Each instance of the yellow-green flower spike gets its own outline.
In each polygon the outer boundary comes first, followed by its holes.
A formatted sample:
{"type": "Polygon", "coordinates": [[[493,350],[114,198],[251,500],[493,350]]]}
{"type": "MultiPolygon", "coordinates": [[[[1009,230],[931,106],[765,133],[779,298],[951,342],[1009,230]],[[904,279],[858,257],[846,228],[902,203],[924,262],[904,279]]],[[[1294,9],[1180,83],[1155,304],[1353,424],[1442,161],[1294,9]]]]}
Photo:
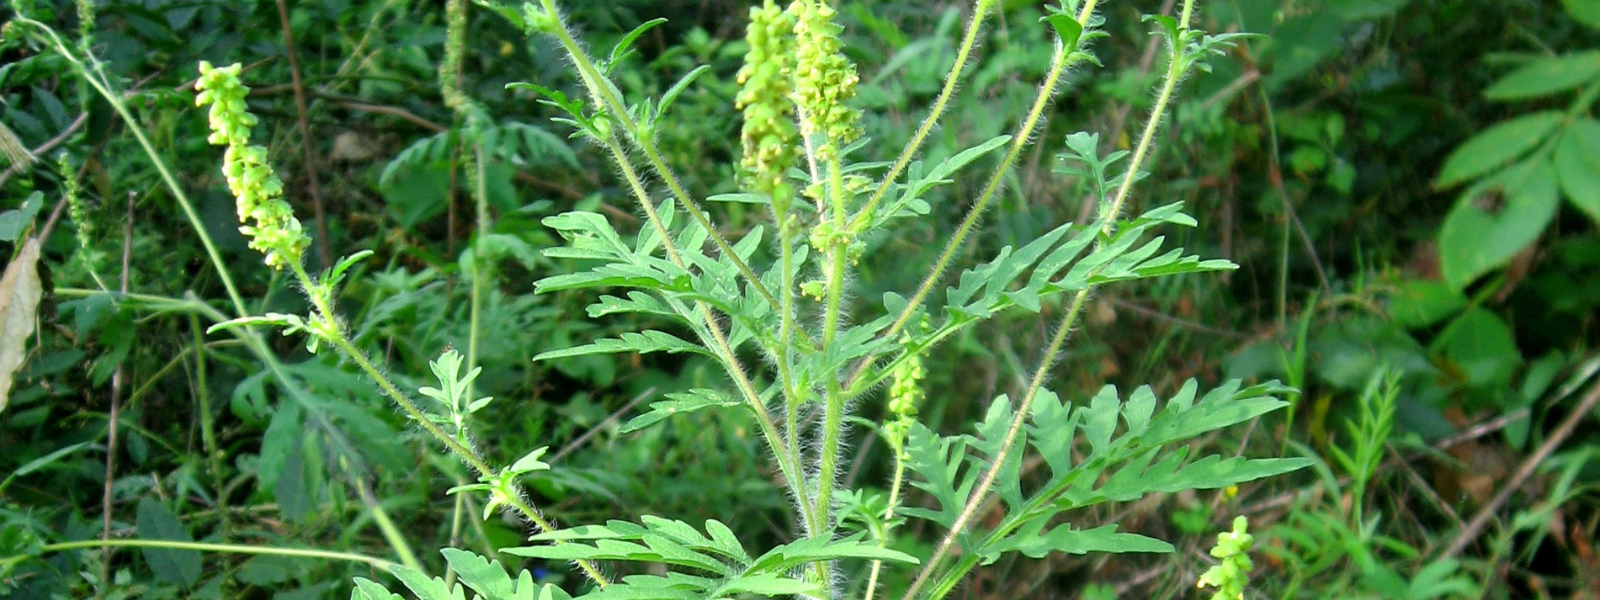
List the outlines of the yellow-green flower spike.
{"type": "Polygon", "coordinates": [[[1217,544],[1209,553],[1221,563],[1211,568],[1199,578],[1198,587],[1212,586],[1217,588],[1217,592],[1212,596],[1212,600],[1243,600],[1244,590],[1249,585],[1249,574],[1253,567],[1253,563],[1247,553],[1253,545],[1254,539],[1248,532],[1248,520],[1243,516],[1234,518],[1232,531],[1219,534],[1217,544]]]}
{"type": "Polygon", "coordinates": [[[855,67],[843,54],[838,36],[843,27],[834,22],[835,10],[820,0],[796,0],[788,9],[797,19],[795,25],[797,66],[795,81],[796,102],[805,116],[800,133],[809,139],[820,131],[825,137],[815,149],[816,159],[828,162],[837,158],[840,148],[861,136],[859,125],[860,112],[845,104],[856,96],[859,79],[855,67]]]}
{"type": "Polygon", "coordinates": [[[893,370],[887,409],[890,417],[884,426],[886,440],[897,452],[902,450],[905,436],[918,414],[918,408],[925,395],[921,382],[925,375],[925,371],[922,358],[919,354],[911,354],[893,370]]]}
{"type": "Polygon", "coordinates": [[[266,148],[249,145],[251,129],[258,121],[248,110],[244,99],[250,89],[239,82],[240,64],[217,68],[202,60],[199,66],[201,76],[195,85],[199,93],[195,104],[202,106],[210,103],[209,119],[212,132],[208,139],[211,144],[227,146],[222,169],[229,187],[236,199],[241,232],[250,240],[250,247],[264,253],[266,264],[276,269],[299,264],[311,241],[289,206],[282,198],[283,184],[267,160],[266,148]]]}
{"type": "Polygon", "coordinates": [[[771,196],[775,214],[781,219],[786,212],[794,195],[794,189],[786,173],[799,162],[798,136],[794,121],[794,103],[791,97],[794,88],[795,56],[795,20],[793,15],[778,8],[772,0],[767,0],[762,7],[751,7],[746,39],[750,48],[738,76],[742,88],[736,99],[736,107],[744,111],[744,123],[741,134],[743,153],[741,167],[755,190],[771,196]]]}

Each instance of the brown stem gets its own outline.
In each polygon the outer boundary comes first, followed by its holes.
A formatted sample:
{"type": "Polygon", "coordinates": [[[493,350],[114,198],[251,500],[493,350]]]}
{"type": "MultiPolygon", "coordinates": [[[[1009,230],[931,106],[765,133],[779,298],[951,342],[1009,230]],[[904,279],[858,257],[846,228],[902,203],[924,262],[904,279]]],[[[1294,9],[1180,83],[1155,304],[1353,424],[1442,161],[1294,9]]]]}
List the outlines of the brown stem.
{"type": "MultiPolygon", "coordinates": [[[[1393,457],[1381,464],[1376,468],[1379,472],[1398,467],[1401,462],[1417,460],[1431,453],[1436,454],[1467,442],[1479,439],[1503,429],[1512,423],[1529,418],[1530,414],[1528,408],[1520,408],[1496,418],[1470,427],[1456,435],[1433,444],[1430,451],[1410,453],[1393,457]]],[[[1290,506],[1296,499],[1305,497],[1321,489],[1321,482],[1308,487],[1293,489],[1279,494],[1241,507],[1240,512],[1244,514],[1257,514],[1290,506]]],[[[1346,485],[1353,481],[1353,477],[1346,475],[1335,480],[1340,487],[1346,485]]]]}
{"type": "MultiPolygon", "coordinates": [[[[111,536],[113,489],[115,479],[116,451],[118,444],[118,424],[120,416],[120,399],[126,375],[124,367],[119,364],[113,373],[110,400],[107,448],[105,464],[106,476],[102,499],[103,507],[102,540],[109,541],[111,536]]],[[[134,193],[129,191],[126,217],[124,223],[124,242],[119,290],[124,296],[129,292],[129,269],[131,257],[134,193]]],[[[100,570],[101,594],[110,589],[111,546],[102,546],[102,561],[100,570]]]]}
{"type": "Polygon", "coordinates": [[[1597,382],[1575,408],[1558,426],[1533,454],[1527,457],[1498,493],[1476,513],[1441,555],[1440,559],[1453,557],[1461,552],[1478,536],[1488,523],[1509,500],[1512,494],[1524,484],[1534,472],[1555,450],[1564,441],[1574,432],[1577,426],[1600,402],[1600,382],[1597,382]]]}

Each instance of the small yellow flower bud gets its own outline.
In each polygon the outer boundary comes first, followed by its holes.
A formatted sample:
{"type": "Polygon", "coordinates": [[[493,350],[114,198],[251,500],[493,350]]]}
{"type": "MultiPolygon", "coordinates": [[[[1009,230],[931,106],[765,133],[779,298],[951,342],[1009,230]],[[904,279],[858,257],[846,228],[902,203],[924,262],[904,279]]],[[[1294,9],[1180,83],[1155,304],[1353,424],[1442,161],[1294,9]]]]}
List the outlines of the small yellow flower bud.
{"type": "Polygon", "coordinates": [[[794,16],[777,8],[771,0],[760,7],[752,7],[746,40],[750,47],[738,76],[742,88],[736,99],[736,106],[744,111],[744,123],[741,133],[743,152],[741,168],[755,190],[769,195],[772,199],[774,211],[780,217],[787,212],[794,194],[793,186],[789,184],[787,172],[798,163],[798,136],[793,119],[794,105],[792,98],[794,65],[794,16]]]}
{"type": "Polygon", "coordinates": [[[842,28],[834,20],[835,10],[820,0],[796,0],[788,9],[796,17],[797,63],[795,90],[796,102],[805,115],[801,132],[807,139],[820,132],[824,138],[815,150],[818,159],[825,161],[837,158],[840,148],[861,136],[859,125],[860,112],[847,106],[847,102],[855,97],[859,80],[855,67],[842,53],[842,44],[838,37],[842,28]]]}
{"type": "Polygon", "coordinates": [[[207,139],[212,145],[226,145],[222,172],[236,200],[241,232],[250,239],[250,247],[263,252],[268,265],[276,269],[299,264],[311,241],[287,203],[282,200],[283,184],[268,162],[265,148],[250,145],[251,129],[258,121],[249,111],[244,98],[250,89],[239,82],[240,64],[217,68],[203,61],[199,65],[200,77],[196,84],[198,105],[210,104],[209,122],[213,132],[207,139]]]}

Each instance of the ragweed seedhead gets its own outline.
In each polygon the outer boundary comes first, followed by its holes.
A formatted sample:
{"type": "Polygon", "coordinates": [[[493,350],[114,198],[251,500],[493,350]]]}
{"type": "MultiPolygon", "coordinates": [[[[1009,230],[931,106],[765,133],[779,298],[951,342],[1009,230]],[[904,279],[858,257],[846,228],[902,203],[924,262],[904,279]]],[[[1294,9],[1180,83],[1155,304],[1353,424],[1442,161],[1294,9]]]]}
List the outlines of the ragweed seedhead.
{"type": "Polygon", "coordinates": [[[196,105],[210,104],[209,120],[212,133],[207,140],[213,145],[227,145],[222,171],[235,198],[242,232],[250,241],[250,247],[264,253],[266,263],[275,269],[299,264],[310,241],[289,205],[282,199],[283,184],[267,160],[265,147],[249,145],[251,129],[258,121],[247,109],[245,97],[250,89],[239,82],[240,64],[217,68],[202,60],[196,88],[199,92],[196,105]]]}
{"type": "Polygon", "coordinates": [[[1212,596],[1212,600],[1242,600],[1245,587],[1249,585],[1249,573],[1253,568],[1253,564],[1247,553],[1254,544],[1254,537],[1248,533],[1248,521],[1243,515],[1235,518],[1232,531],[1219,534],[1217,545],[1209,552],[1212,556],[1220,560],[1220,564],[1211,568],[1201,576],[1197,587],[1214,586],[1218,591],[1212,596]]]}
{"type": "Polygon", "coordinates": [[[860,112],[846,105],[856,94],[859,78],[853,64],[843,55],[838,35],[843,28],[833,21],[836,11],[820,0],[796,0],[788,9],[795,19],[797,69],[795,79],[796,102],[805,115],[800,132],[808,138],[821,131],[825,137],[815,149],[817,159],[823,161],[837,159],[840,148],[861,136],[859,124],[860,112]]]}
{"type": "Polygon", "coordinates": [[[94,43],[93,35],[96,21],[96,12],[93,0],[77,0],[76,4],[77,14],[79,21],[79,34],[78,47],[87,53],[94,43]]]}
{"type": "Polygon", "coordinates": [[[77,171],[66,153],[61,153],[58,157],[56,166],[63,185],[64,199],[68,206],[68,215],[75,230],[79,245],[80,255],[91,271],[99,266],[105,253],[95,246],[100,236],[77,175],[77,171]]]}
{"type": "Polygon", "coordinates": [[[794,102],[791,96],[794,90],[795,54],[795,20],[793,14],[779,9],[772,0],[767,0],[762,7],[751,7],[746,39],[750,48],[738,76],[742,89],[736,99],[736,106],[744,112],[744,123],[741,135],[743,150],[741,167],[756,191],[769,194],[772,198],[774,212],[781,218],[787,211],[795,192],[787,176],[787,171],[798,163],[797,132],[794,122],[794,102]]]}
{"type": "Polygon", "coordinates": [[[893,419],[887,421],[884,426],[886,440],[897,452],[901,451],[905,437],[918,414],[918,408],[925,395],[921,382],[925,375],[924,365],[921,355],[912,353],[892,371],[892,381],[889,392],[888,415],[893,419]]]}

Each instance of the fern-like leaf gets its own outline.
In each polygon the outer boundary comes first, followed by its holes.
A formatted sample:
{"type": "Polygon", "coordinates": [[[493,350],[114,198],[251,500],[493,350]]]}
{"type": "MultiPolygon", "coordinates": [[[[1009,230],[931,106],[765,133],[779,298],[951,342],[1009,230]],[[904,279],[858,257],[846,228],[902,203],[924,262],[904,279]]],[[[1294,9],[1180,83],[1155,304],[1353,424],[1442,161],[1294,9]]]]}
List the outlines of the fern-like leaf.
{"type": "Polygon", "coordinates": [[[627,433],[645,428],[673,416],[685,414],[709,408],[716,408],[745,406],[744,402],[732,398],[722,391],[703,388],[698,388],[683,392],[666,394],[669,400],[651,403],[651,411],[630,420],[621,428],[621,433],[627,433]]]}
{"type": "Polygon", "coordinates": [[[704,354],[710,356],[710,352],[704,348],[667,333],[653,330],[648,330],[641,332],[625,332],[618,338],[601,339],[591,343],[575,347],[544,352],[534,357],[534,361],[539,361],[585,355],[630,352],[646,353],[655,352],[682,353],[686,352],[704,354]]]}
{"type": "MultiPolygon", "coordinates": [[[[1044,529],[1061,512],[1107,501],[1132,501],[1151,493],[1220,488],[1291,471],[1310,464],[1305,458],[1257,459],[1211,455],[1188,461],[1189,448],[1178,444],[1211,431],[1241,423],[1287,405],[1272,395],[1288,390],[1275,382],[1246,388],[1234,381],[1217,388],[1196,403],[1197,384],[1190,380],[1159,410],[1161,403],[1151,388],[1141,386],[1124,400],[1113,386],[1106,386],[1086,404],[1072,407],[1063,404],[1056,394],[1042,390],[1032,404],[1026,430],[1011,443],[1037,451],[1050,471],[1049,481],[1026,492],[1021,483],[1021,452],[1009,452],[996,475],[994,487],[1006,510],[1003,518],[992,530],[980,534],[964,532],[963,546],[990,562],[1010,551],[1036,557],[1049,552],[1162,552],[1172,550],[1165,542],[1104,528],[1083,530],[1066,526],[1044,529]],[[1074,439],[1082,439],[1085,449],[1074,450],[1074,439]]],[[[970,494],[976,475],[992,468],[1014,415],[1005,396],[995,401],[974,435],[937,436],[920,425],[913,426],[906,441],[907,468],[918,475],[911,483],[932,495],[940,509],[904,508],[899,513],[951,527],[970,494]]]]}
{"type": "Polygon", "coordinates": [[[706,521],[705,533],[684,522],[645,515],[640,524],[613,520],[604,525],[578,527],[535,535],[531,540],[565,543],[505,549],[510,554],[552,560],[590,559],[645,562],[670,565],[688,572],[632,576],[581,597],[587,600],[660,599],[713,599],[746,595],[781,596],[818,593],[818,584],[794,577],[795,569],[812,563],[851,559],[916,563],[914,557],[862,540],[860,534],[835,541],[824,537],[808,538],[779,546],[753,559],[726,525],[716,521],[706,521]]]}

